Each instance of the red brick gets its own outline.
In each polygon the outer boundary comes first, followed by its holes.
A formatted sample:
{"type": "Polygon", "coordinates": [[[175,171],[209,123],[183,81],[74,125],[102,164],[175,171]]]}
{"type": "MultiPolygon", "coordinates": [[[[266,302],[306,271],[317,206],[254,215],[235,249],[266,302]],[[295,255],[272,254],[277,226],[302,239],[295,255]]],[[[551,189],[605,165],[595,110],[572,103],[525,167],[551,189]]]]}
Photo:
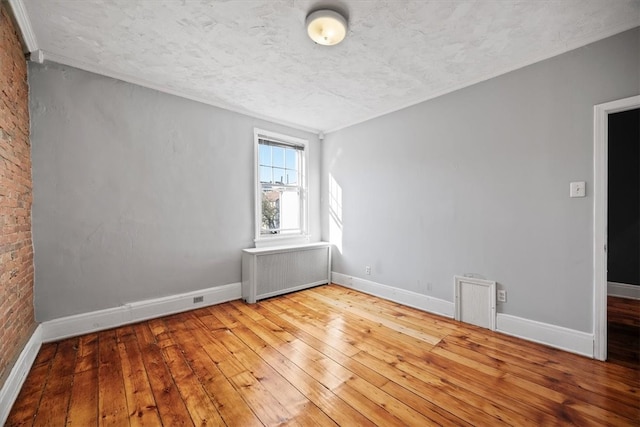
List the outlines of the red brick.
{"type": "Polygon", "coordinates": [[[20,352],[34,325],[33,292],[33,251],[31,239],[31,219],[32,185],[30,152],[27,68],[18,35],[3,2],[0,6],[0,378],[5,377],[8,369],[20,352]]]}

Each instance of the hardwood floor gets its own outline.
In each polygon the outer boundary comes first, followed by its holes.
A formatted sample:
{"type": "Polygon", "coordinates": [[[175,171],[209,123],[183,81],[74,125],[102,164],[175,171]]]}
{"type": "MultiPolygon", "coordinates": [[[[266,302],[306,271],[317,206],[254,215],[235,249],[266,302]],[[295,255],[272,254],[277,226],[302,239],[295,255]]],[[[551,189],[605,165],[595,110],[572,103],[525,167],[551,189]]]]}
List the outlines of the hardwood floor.
{"type": "Polygon", "coordinates": [[[614,363],[629,367],[638,369],[640,366],[640,300],[630,299],[608,296],[608,362],[614,363]]]}
{"type": "Polygon", "coordinates": [[[448,425],[639,425],[640,370],[592,360],[447,319],[330,284],[250,305],[236,301],[54,343],[44,344],[8,419],[8,425],[88,426],[97,425],[150,426],[211,425],[245,426],[286,424],[303,426],[354,425],[405,426],[448,425]]]}

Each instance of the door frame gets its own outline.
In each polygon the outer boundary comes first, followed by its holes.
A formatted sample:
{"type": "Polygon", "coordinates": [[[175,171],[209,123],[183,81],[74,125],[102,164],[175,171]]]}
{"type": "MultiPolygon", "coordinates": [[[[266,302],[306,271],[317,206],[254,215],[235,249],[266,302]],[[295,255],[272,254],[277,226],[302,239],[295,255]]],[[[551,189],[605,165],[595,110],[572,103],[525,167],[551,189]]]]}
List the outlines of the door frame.
{"type": "Polygon", "coordinates": [[[640,108],[640,95],[630,97],[594,106],[594,240],[593,248],[594,270],[594,358],[603,361],[607,359],[607,227],[608,203],[607,187],[608,177],[608,118],[609,114],[640,108]]]}

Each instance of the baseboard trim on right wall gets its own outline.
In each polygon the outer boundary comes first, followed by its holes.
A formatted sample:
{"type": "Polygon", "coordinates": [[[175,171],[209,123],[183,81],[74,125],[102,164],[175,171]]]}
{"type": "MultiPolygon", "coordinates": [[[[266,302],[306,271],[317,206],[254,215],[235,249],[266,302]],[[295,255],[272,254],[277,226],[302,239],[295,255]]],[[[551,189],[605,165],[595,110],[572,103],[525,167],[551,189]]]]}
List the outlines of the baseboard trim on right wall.
{"type": "Polygon", "coordinates": [[[640,299],[640,285],[633,285],[621,283],[612,282],[608,282],[607,287],[607,292],[609,296],[613,296],[618,297],[634,299],[640,299]]]}
{"type": "MultiPolygon", "coordinates": [[[[546,345],[573,353],[593,358],[594,354],[594,337],[593,333],[587,333],[563,327],[518,317],[497,312],[496,321],[496,332],[502,333],[526,340],[546,345]]],[[[386,285],[332,271],[332,282],[359,291],[426,311],[435,314],[453,318],[455,305],[454,303],[386,285]]]]}
{"type": "Polygon", "coordinates": [[[425,295],[393,287],[368,280],[346,275],[340,273],[332,272],[332,282],[356,290],[421,310],[450,318],[454,318],[454,304],[450,302],[425,295]]]}
{"type": "Polygon", "coordinates": [[[501,313],[497,313],[497,326],[496,331],[516,337],[546,345],[563,350],[592,358],[594,355],[594,334],[579,331],[563,327],[518,317],[501,313]]]}

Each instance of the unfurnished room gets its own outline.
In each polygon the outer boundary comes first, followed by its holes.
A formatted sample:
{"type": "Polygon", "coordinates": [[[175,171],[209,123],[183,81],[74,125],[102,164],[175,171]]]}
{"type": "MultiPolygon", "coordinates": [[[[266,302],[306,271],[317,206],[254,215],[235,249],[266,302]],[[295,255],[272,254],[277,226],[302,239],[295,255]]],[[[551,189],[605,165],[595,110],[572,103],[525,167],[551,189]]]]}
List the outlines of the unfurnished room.
{"type": "Polygon", "coordinates": [[[0,0],[0,425],[13,426],[446,426],[640,425],[640,0],[0,0]]]}

